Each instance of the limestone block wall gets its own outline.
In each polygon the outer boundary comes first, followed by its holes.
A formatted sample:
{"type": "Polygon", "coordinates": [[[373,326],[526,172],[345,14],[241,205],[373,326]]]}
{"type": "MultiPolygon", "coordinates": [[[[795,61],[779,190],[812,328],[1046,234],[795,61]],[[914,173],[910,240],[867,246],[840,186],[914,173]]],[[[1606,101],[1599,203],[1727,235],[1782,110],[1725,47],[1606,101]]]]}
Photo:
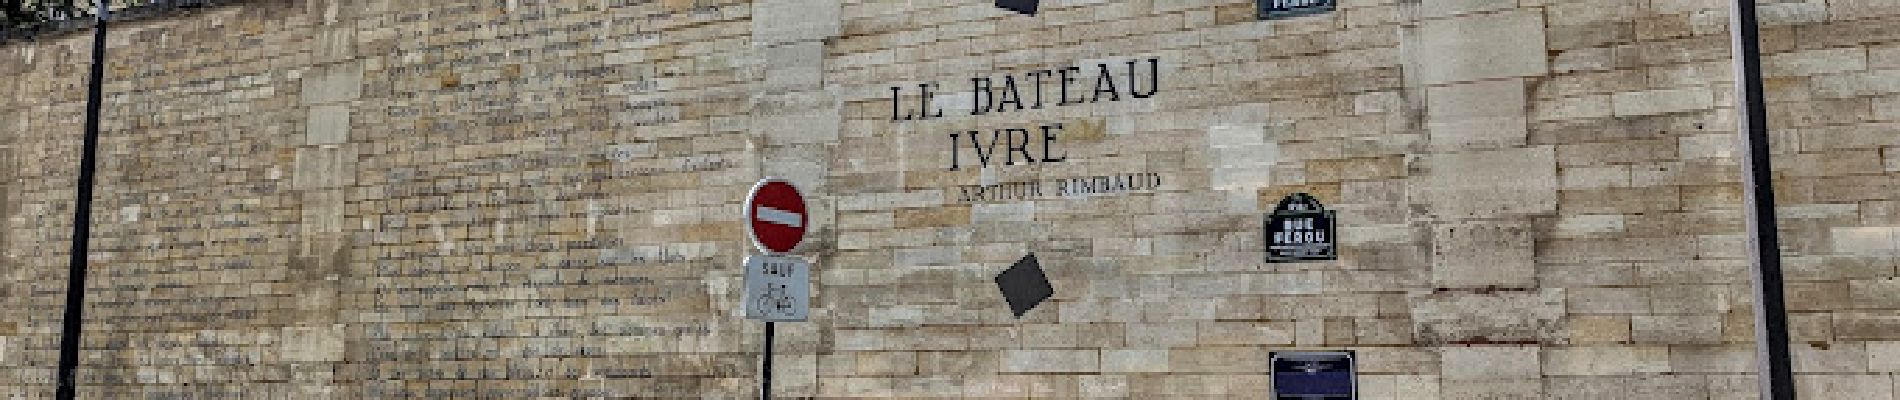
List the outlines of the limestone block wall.
{"type": "MultiPolygon", "coordinates": [[[[776,393],[803,397],[1265,397],[1269,352],[1289,350],[1354,350],[1362,398],[1737,398],[1754,396],[1751,300],[1736,158],[1726,3],[1683,0],[1342,2],[1329,14],[1260,22],[1250,0],[1045,0],[1038,16],[1012,14],[984,1],[687,0],[301,1],[230,5],[113,27],[81,375],[85,398],[751,397],[763,327],[739,316],[741,260],[750,252],[738,202],[759,177],[788,177],[812,196],[812,234],[799,253],[815,263],[812,321],[778,325],[776,393]],[[1310,193],[1339,214],[1339,261],[1264,263],[1261,217],[1290,193],[1310,193]],[[990,277],[1032,252],[1046,269],[1056,296],[1019,319],[1010,314],[990,277]]],[[[1900,3],[1858,1],[1764,3],[1764,42],[1795,356],[1803,393],[1816,398],[1893,398],[1900,368],[1900,279],[1900,3]]],[[[0,395],[50,397],[58,342],[90,40],[82,35],[0,46],[0,363],[0,395]]]]}

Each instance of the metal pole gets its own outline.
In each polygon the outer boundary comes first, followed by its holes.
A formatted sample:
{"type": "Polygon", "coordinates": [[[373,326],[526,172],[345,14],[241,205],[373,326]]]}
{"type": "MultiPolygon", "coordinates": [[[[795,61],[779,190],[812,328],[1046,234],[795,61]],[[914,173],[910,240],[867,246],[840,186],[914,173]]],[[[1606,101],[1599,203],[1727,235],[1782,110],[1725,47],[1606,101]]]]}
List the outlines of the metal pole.
{"type": "Polygon", "coordinates": [[[1755,0],[1736,0],[1732,10],[1731,26],[1736,74],[1735,81],[1740,142],[1745,151],[1742,163],[1747,227],[1752,253],[1750,257],[1754,272],[1756,340],[1760,397],[1764,399],[1791,400],[1796,398],[1788,346],[1789,340],[1778,238],[1766,112],[1760,63],[1761,56],[1755,0]]]}
{"type": "Polygon", "coordinates": [[[91,207],[95,177],[95,170],[101,112],[107,26],[107,0],[98,0],[96,4],[96,19],[84,133],[82,155],[76,191],[72,241],[69,265],[69,278],[64,309],[57,378],[56,398],[62,400],[74,399],[76,395],[75,371],[78,364],[82,323],[91,218],[91,207]]]}
{"type": "Polygon", "coordinates": [[[761,400],[770,400],[772,370],[773,346],[775,335],[775,323],[769,321],[765,323],[765,332],[764,347],[760,396],[761,400]]]}

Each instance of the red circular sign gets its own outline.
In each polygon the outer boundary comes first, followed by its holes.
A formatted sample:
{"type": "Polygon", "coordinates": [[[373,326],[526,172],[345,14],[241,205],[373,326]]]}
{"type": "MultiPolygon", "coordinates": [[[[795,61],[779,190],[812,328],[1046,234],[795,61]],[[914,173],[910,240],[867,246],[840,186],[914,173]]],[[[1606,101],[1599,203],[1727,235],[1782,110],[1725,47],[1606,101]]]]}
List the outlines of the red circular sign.
{"type": "Polygon", "coordinates": [[[797,188],[787,181],[776,178],[766,178],[754,186],[745,204],[745,214],[748,232],[756,246],[766,253],[786,253],[794,249],[802,240],[809,226],[809,218],[804,198],[797,188]]]}

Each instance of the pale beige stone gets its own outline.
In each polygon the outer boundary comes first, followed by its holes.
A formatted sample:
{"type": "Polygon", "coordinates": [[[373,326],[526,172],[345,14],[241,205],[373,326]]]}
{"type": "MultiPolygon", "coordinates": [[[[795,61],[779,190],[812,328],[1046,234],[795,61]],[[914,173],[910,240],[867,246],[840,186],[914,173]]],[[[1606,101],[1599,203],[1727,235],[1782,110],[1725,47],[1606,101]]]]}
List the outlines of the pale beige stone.
{"type": "Polygon", "coordinates": [[[1714,100],[1712,92],[1703,88],[1691,88],[1687,89],[1669,89],[1622,93],[1616,94],[1612,99],[1616,116],[1636,116],[1664,114],[1708,109],[1713,106],[1714,100]]]}
{"type": "Polygon", "coordinates": [[[1535,341],[1557,336],[1558,324],[1565,310],[1564,291],[1547,289],[1533,292],[1500,292],[1489,294],[1476,294],[1456,292],[1444,292],[1411,298],[1415,340],[1426,343],[1441,343],[1481,338],[1492,341],[1535,341]]]}
{"type": "Polygon", "coordinates": [[[1099,352],[1094,350],[1005,350],[1002,354],[1002,372],[1019,373],[1095,372],[1100,370],[1099,352]]]}
{"type": "Polygon", "coordinates": [[[1790,355],[1794,370],[1798,373],[1865,373],[1869,371],[1869,354],[1864,342],[1837,342],[1835,343],[1790,343],[1790,355]]]}
{"type": "Polygon", "coordinates": [[[355,182],[357,152],[354,147],[347,145],[328,145],[319,147],[309,147],[299,148],[296,153],[296,167],[294,173],[294,183],[297,188],[308,189],[338,187],[355,182]]]}
{"type": "Polygon", "coordinates": [[[286,327],[281,330],[281,354],[286,361],[297,362],[338,362],[344,360],[345,332],[340,326],[318,328],[306,327],[286,327]]]}
{"type": "Polygon", "coordinates": [[[318,104],[352,100],[361,97],[364,76],[362,62],[345,62],[310,68],[302,81],[302,101],[306,104],[318,104]]]}
{"type": "Polygon", "coordinates": [[[1557,201],[1554,148],[1546,146],[1486,151],[1430,155],[1424,162],[1429,172],[1421,184],[1410,187],[1420,198],[1424,199],[1434,215],[1450,219],[1495,217],[1516,214],[1532,214],[1555,211],[1557,201]]]}
{"type": "Polygon", "coordinates": [[[333,144],[343,143],[349,141],[351,107],[346,104],[324,104],[310,107],[306,124],[306,144],[312,145],[333,144]]]}
{"type": "Polygon", "coordinates": [[[1661,373],[1669,371],[1669,361],[1667,348],[1654,346],[1622,346],[1601,345],[1597,346],[1557,348],[1543,350],[1543,373],[1547,375],[1624,375],[1661,373]]]}
{"type": "Polygon", "coordinates": [[[1872,256],[1891,256],[1900,253],[1900,227],[1837,227],[1831,229],[1832,242],[1834,251],[1844,254],[1872,256]]]}
{"type": "Polygon", "coordinates": [[[1522,79],[1502,79],[1430,88],[1429,92],[1427,129],[1431,132],[1432,147],[1443,150],[1492,149],[1524,145],[1527,129],[1526,90],[1522,79]]]}
{"type": "Polygon", "coordinates": [[[841,20],[840,15],[841,6],[839,0],[767,0],[752,5],[752,35],[755,42],[766,43],[816,40],[834,36],[840,33],[841,20]]]}
{"type": "Polygon", "coordinates": [[[1796,391],[1804,396],[1812,396],[1818,398],[1883,400],[1893,400],[1894,394],[1893,378],[1886,375],[1804,375],[1795,376],[1796,391]]]}
{"type": "Polygon", "coordinates": [[[1439,287],[1530,287],[1536,284],[1536,269],[1534,265],[1534,240],[1528,221],[1520,219],[1486,220],[1440,225],[1433,230],[1433,284],[1439,287]]]}
{"type": "Polygon", "coordinates": [[[1900,372],[1900,342],[1890,341],[1871,341],[1865,343],[1869,372],[1880,373],[1893,373],[1900,372]]]}
{"type": "Polygon", "coordinates": [[[1520,10],[1488,14],[1481,14],[1426,21],[1419,26],[1417,36],[1408,45],[1407,52],[1430,58],[1431,62],[1420,62],[1418,75],[1426,85],[1508,77],[1540,75],[1547,71],[1542,13],[1520,10]]]}

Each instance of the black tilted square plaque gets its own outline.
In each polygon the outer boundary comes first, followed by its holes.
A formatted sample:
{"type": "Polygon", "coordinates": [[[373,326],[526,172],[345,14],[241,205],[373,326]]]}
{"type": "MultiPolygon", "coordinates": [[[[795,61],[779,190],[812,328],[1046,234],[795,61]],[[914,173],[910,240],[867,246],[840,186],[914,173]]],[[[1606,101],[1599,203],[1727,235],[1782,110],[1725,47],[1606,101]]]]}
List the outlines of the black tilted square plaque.
{"type": "Polygon", "coordinates": [[[1279,19],[1324,13],[1334,11],[1336,7],[1336,0],[1257,0],[1260,19],[1279,19]]]}
{"type": "Polygon", "coordinates": [[[996,276],[995,281],[1014,315],[1019,318],[1053,295],[1053,289],[1034,255],[1030,254],[1021,259],[1009,268],[996,276]]]}
{"type": "Polygon", "coordinates": [[[1337,259],[1336,232],[1336,222],[1333,212],[1325,209],[1319,201],[1306,193],[1299,193],[1283,198],[1272,214],[1265,217],[1263,229],[1263,239],[1266,243],[1266,261],[1270,263],[1331,260],[1337,259]]]}
{"type": "Polygon", "coordinates": [[[1036,15],[1039,4],[1039,0],[997,0],[995,4],[998,7],[1010,10],[1027,15],[1036,15]]]}

